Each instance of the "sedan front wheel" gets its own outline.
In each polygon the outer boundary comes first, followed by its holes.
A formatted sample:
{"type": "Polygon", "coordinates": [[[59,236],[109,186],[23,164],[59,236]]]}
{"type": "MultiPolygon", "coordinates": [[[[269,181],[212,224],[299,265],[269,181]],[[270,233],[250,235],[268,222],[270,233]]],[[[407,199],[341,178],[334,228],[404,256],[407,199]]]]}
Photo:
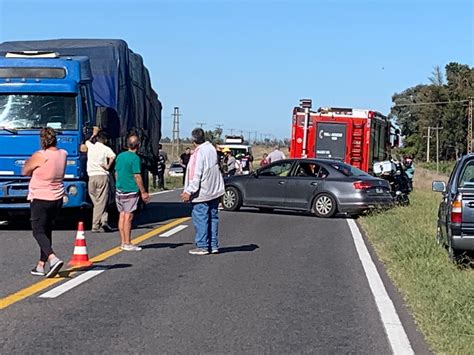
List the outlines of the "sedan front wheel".
{"type": "Polygon", "coordinates": [[[314,212],[316,216],[324,218],[328,218],[334,215],[336,211],[336,202],[334,198],[330,195],[328,194],[322,194],[318,196],[317,196],[314,202],[313,209],[314,212]]]}
{"type": "Polygon", "coordinates": [[[231,211],[236,211],[240,209],[241,205],[241,199],[239,191],[236,188],[232,187],[228,187],[225,189],[225,193],[222,198],[222,205],[223,203],[224,210],[231,211]]]}

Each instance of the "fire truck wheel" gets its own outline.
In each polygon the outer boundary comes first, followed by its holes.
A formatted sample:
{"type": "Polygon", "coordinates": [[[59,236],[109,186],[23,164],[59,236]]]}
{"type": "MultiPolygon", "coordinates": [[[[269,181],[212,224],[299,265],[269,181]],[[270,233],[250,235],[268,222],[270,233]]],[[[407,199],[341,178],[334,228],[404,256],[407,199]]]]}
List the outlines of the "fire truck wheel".
{"type": "Polygon", "coordinates": [[[225,193],[222,198],[222,204],[224,208],[224,210],[229,211],[236,211],[240,209],[242,203],[241,201],[241,197],[240,193],[237,188],[233,187],[228,187],[225,189],[225,193]]]}
{"type": "Polygon", "coordinates": [[[317,217],[328,218],[334,215],[337,209],[337,205],[335,199],[331,195],[323,193],[317,196],[314,201],[313,206],[313,211],[317,217]]]}

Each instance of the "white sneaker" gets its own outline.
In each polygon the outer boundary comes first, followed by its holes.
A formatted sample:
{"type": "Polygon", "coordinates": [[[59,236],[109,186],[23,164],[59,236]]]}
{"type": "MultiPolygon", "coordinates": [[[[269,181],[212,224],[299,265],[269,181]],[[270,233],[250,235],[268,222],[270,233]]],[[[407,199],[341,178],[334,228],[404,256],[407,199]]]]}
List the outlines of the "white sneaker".
{"type": "Polygon", "coordinates": [[[124,244],[120,246],[123,251],[141,251],[142,249],[141,247],[131,244],[124,244]]]}

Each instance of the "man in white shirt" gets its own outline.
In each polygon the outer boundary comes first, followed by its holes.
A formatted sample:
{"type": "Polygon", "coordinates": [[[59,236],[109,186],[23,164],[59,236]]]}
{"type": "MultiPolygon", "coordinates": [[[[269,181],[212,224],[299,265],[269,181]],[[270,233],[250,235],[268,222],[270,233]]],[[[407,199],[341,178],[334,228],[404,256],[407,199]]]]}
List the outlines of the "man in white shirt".
{"type": "Polygon", "coordinates": [[[270,163],[275,162],[279,160],[282,160],[286,158],[283,152],[280,151],[278,146],[275,146],[274,150],[267,156],[267,161],[270,163]]]}
{"type": "Polygon", "coordinates": [[[102,232],[112,230],[108,224],[108,218],[107,207],[109,192],[109,170],[116,156],[110,147],[106,146],[107,138],[106,134],[97,127],[94,127],[93,134],[90,139],[86,141],[87,151],[87,171],[89,178],[88,186],[89,194],[93,204],[93,215],[92,232],[102,232]]]}

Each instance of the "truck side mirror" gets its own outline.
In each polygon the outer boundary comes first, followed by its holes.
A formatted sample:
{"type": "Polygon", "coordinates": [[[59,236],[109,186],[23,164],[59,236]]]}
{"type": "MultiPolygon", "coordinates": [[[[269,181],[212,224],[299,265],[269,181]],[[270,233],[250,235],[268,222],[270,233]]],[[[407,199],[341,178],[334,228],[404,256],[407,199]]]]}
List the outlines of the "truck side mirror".
{"type": "Polygon", "coordinates": [[[442,193],[446,192],[446,183],[443,181],[433,181],[432,184],[432,189],[433,191],[442,193]]]}

